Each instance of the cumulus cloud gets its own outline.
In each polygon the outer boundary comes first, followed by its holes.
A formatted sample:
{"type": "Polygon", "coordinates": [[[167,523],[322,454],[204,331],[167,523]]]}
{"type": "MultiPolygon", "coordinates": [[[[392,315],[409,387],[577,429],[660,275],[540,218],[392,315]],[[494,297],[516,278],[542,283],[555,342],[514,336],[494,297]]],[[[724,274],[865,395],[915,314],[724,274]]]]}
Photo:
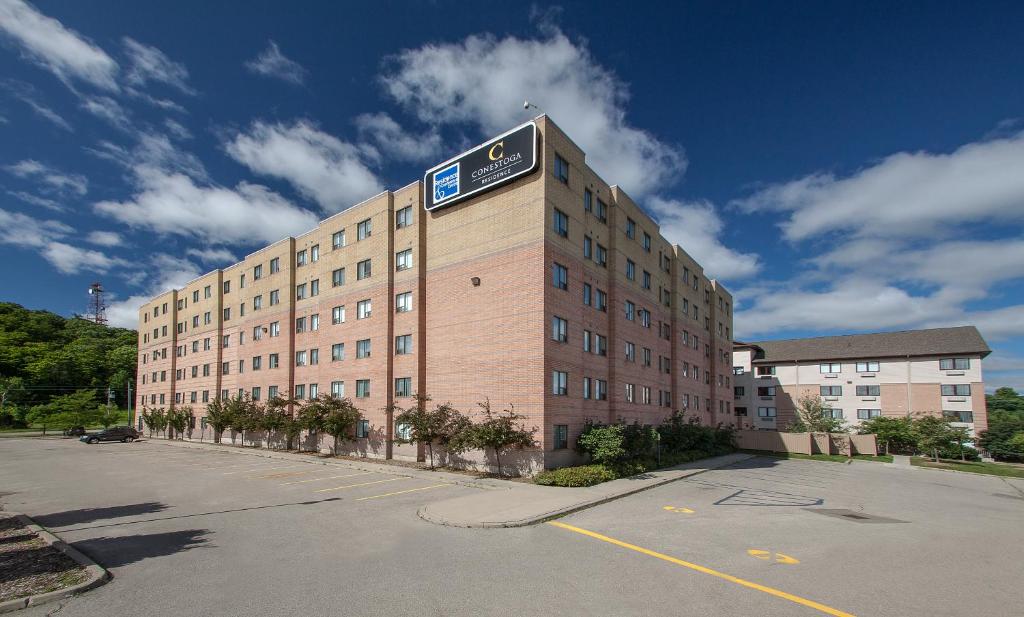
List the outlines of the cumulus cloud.
{"type": "Polygon", "coordinates": [[[129,37],[124,37],[123,42],[126,53],[130,59],[130,63],[125,75],[125,81],[133,87],[143,87],[152,82],[161,83],[172,87],[187,95],[194,95],[195,91],[188,83],[188,71],[184,64],[173,61],[169,58],[158,48],[145,45],[129,37]]]}
{"type": "Polygon", "coordinates": [[[103,50],[74,31],[65,27],[60,21],[42,14],[34,7],[20,0],[1,0],[0,5],[0,30],[19,46],[26,57],[49,71],[70,86],[73,80],[78,80],[108,91],[115,92],[119,90],[116,78],[119,68],[116,62],[103,50]]]}
{"type": "Polygon", "coordinates": [[[687,160],[681,147],[663,142],[649,132],[630,125],[626,118],[628,87],[616,74],[595,61],[584,43],[572,41],[555,27],[544,27],[542,39],[473,35],[458,43],[430,44],[401,52],[391,59],[380,81],[388,94],[423,122],[430,124],[471,124],[487,135],[503,132],[529,117],[522,107],[524,98],[538,104],[587,154],[589,164],[610,184],[618,184],[634,197],[643,197],[678,181],[686,168],[687,160]]]}
{"type": "Polygon", "coordinates": [[[256,173],[284,179],[303,195],[319,204],[324,211],[332,213],[340,211],[382,191],[382,184],[365,162],[366,153],[359,147],[343,141],[320,130],[311,122],[300,120],[291,124],[255,122],[248,131],[237,133],[224,144],[225,151],[234,159],[256,173]]]}
{"type": "Polygon", "coordinates": [[[303,84],[307,73],[306,69],[296,62],[284,56],[275,42],[270,40],[267,48],[256,57],[246,62],[245,67],[253,73],[279,79],[297,85],[303,84]]]}
{"type": "Polygon", "coordinates": [[[195,248],[191,248],[186,251],[187,255],[195,257],[206,263],[233,263],[238,261],[237,257],[229,250],[222,248],[205,248],[201,249],[195,248]]]}
{"type": "Polygon", "coordinates": [[[59,221],[38,219],[22,214],[0,209],[0,243],[35,250],[61,272],[65,274],[73,274],[84,271],[104,273],[113,267],[127,265],[124,261],[115,257],[110,257],[100,252],[73,246],[62,241],[74,232],[73,228],[59,221]]]}
{"type": "Polygon", "coordinates": [[[122,259],[108,256],[99,251],[77,247],[61,242],[55,242],[41,248],[42,256],[64,274],[74,274],[80,272],[95,272],[104,273],[116,266],[125,266],[129,263],[122,259]]]}
{"type": "Polygon", "coordinates": [[[107,231],[93,231],[86,236],[86,240],[91,243],[96,245],[110,247],[122,245],[123,241],[121,235],[115,232],[107,231]]]}
{"type": "Polygon", "coordinates": [[[1024,131],[1013,136],[967,144],[948,154],[921,152],[899,152],[846,177],[818,172],[793,181],[768,186],[733,204],[746,211],[777,211],[786,215],[781,225],[787,240],[798,241],[837,231],[844,231],[853,235],[879,237],[920,236],[943,234],[964,224],[986,221],[1019,222],[1024,220],[1024,131]]]}
{"type": "Polygon", "coordinates": [[[26,159],[19,162],[5,167],[7,172],[19,178],[29,180],[37,180],[45,192],[63,196],[84,196],[88,189],[88,181],[84,176],[77,174],[69,174],[61,172],[38,161],[31,159],[26,159]]]}
{"type": "Polygon", "coordinates": [[[112,326],[134,329],[138,327],[139,308],[153,297],[172,289],[179,289],[202,274],[198,267],[189,260],[165,254],[158,253],[147,262],[145,271],[136,272],[132,282],[136,285],[143,285],[144,292],[120,299],[116,293],[111,293],[106,312],[108,323],[112,326]]]}
{"type": "Polygon", "coordinates": [[[749,277],[759,272],[762,265],[757,254],[739,252],[724,245],[721,238],[726,226],[710,202],[685,202],[656,197],[644,201],[659,221],[661,233],[671,242],[680,246],[703,266],[708,277],[734,280],[749,277]]]}
{"type": "Polygon", "coordinates": [[[441,137],[435,127],[418,135],[409,133],[388,114],[381,112],[372,114],[362,114],[356,117],[355,122],[361,139],[374,149],[374,157],[379,160],[385,158],[411,162],[419,162],[438,157],[441,151],[441,137]]]}
{"type": "Polygon", "coordinates": [[[294,205],[264,186],[241,182],[234,188],[198,184],[186,174],[146,167],[136,169],[136,194],[124,201],[102,201],[94,204],[94,211],[137,229],[196,238],[211,244],[251,244],[257,242],[274,242],[286,236],[298,234],[316,226],[318,220],[315,215],[294,205]]]}

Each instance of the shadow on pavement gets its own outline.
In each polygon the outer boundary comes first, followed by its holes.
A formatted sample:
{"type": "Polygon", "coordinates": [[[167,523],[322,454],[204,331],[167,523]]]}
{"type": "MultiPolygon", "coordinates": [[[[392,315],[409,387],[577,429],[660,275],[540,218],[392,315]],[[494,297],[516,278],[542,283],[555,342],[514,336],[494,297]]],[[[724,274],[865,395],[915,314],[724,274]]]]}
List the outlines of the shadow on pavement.
{"type": "Polygon", "coordinates": [[[308,506],[337,501],[342,501],[340,497],[325,498],[326,499],[258,506],[254,506],[232,509],[195,513],[156,517],[132,521],[96,525],[60,530],[64,532],[81,531],[109,527],[117,527],[135,524],[170,520],[191,518],[222,514],[252,511],[274,508],[296,506],[308,506]]]}
{"type": "Polygon", "coordinates": [[[150,558],[170,555],[204,546],[208,541],[207,537],[211,532],[205,529],[192,529],[171,532],[108,537],[101,537],[74,542],[74,547],[90,556],[106,568],[123,566],[150,558]]]}
{"type": "Polygon", "coordinates": [[[144,502],[140,503],[96,508],[86,508],[37,516],[32,517],[42,527],[64,527],[108,519],[158,513],[166,510],[168,506],[159,502],[144,502]]]}

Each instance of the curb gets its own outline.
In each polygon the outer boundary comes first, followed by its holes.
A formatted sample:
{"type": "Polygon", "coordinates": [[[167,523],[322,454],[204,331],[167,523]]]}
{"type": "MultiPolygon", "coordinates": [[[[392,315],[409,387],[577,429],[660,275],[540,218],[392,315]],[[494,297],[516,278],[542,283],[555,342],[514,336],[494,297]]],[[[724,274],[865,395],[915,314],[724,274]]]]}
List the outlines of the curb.
{"type": "Polygon", "coordinates": [[[0,614],[40,605],[67,598],[73,595],[101,586],[111,579],[111,574],[105,569],[76,549],[38,525],[30,518],[24,514],[13,512],[5,512],[16,518],[26,527],[49,545],[58,550],[85,568],[88,577],[86,581],[63,589],[23,598],[19,598],[0,603],[0,614]]]}
{"type": "MultiPolygon", "coordinates": [[[[272,459],[293,461],[328,466],[334,466],[372,472],[383,473],[410,478],[438,480],[435,472],[385,464],[353,462],[347,459],[322,459],[300,454],[212,443],[208,442],[204,445],[194,445],[188,441],[175,441],[146,438],[147,443],[159,443],[172,447],[223,452],[239,455],[246,455],[272,459]]],[[[447,483],[485,490],[507,490],[507,487],[485,483],[472,479],[445,479],[447,483]]],[[[498,482],[508,482],[505,480],[494,480],[498,482]]]]}
{"type": "MultiPolygon", "coordinates": [[[[725,468],[755,457],[757,455],[747,455],[743,458],[738,458],[715,466],[693,469],[691,473],[687,473],[669,478],[637,488],[610,495],[595,498],[591,500],[577,503],[541,514],[525,518],[508,521],[488,521],[470,525],[456,524],[443,520],[436,520],[427,515],[426,511],[429,505],[421,507],[417,512],[417,516],[426,521],[443,526],[465,528],[511,528],[528,526],[542,523],[588,509],[645,491],[660,487],[710,471],[725,468]]],[[[506,490],[515,490],[513,487],[506,490]]]]}

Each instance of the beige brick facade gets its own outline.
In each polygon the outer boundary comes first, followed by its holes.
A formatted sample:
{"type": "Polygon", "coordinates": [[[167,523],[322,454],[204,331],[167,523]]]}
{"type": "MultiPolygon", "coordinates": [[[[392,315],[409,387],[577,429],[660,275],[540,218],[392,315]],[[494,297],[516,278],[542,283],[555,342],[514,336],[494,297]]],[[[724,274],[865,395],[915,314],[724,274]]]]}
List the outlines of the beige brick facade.
{"type": "Polygon", "coordinates": [[[540,147],[537,171],[455,205],[430,212],[423,210],[422,182],[376,196],[327,219],[304,235],[285,239],[249,255],[242,262],[199,278],[180,289],[159,296],[140,308],[139,403],[151,408],[190,403],[199,417],[213,396],[242,392],[268,399],[274,386],[280,394],[332,393],[332,382],[361,409],[371,426],[370,437],[345,444],[350,450],[376,457],[416,457],[415,447],[391,445],[395,426],[384,410],[389,404],[410,405],[405,389],[396,393],[396,380],[409,379],[409,393],[421,392],[472,414],[485,399],[497,410],[511,405],[537,429],[537,449],[520,457],[529,467],[554,466],[573,462],[572,444],[586,420],[659,422],[675,410],[697,415],[704,423],[732,421],[731,347],[732,296],[683,250],[660,236],[658,225],[618,187],[608,185],[587,167],[584,153],[545,116],[537,119],[540,147]],[[562,182],[553,172],[556,155],[569,162],[568,182],[562,182]],[[568,272],[566,290],[554,285],[555,264],[568,272]],[[565,319],[567,340],[555,340],[552,321],[565,319]],[[396,214],[409,206],[410,223],[396,229],[396,214]],[[410,310],[396,311],[399,294],[411,294],[410,310]],[[564,238],[555,228],[556,211],[569,222],[564,238]],[[566,393],[555,393],[555,373],[566,375],[566,393]],[[398,270],[400,253],[411,250],[412,266],[398,270]],[[568,427],[568,444],[556,443],[556,427],[568,427]],[[369,357],[356,357],[360,340],[369,340],[369,357]],[[360,319],[359,304],[369,300],[371,313],[360,319]],[[332,359],[332,348],[344,344],[344,358],[332,359]],[[334,285],[334,273],[344,268],[344,284],[334,285]],[[403,349],[409,353],[396,354],[396,337],[403,337],[403,349]],[[357,381],[368,384],[368,392],[357,391],[357,381]],[[369,276],[357,276],[368,260],[369,276]],[[344,322],[333,322],[343,306],[344,322]],[[599,382],[607,397],[598,397],[599,382]]]}

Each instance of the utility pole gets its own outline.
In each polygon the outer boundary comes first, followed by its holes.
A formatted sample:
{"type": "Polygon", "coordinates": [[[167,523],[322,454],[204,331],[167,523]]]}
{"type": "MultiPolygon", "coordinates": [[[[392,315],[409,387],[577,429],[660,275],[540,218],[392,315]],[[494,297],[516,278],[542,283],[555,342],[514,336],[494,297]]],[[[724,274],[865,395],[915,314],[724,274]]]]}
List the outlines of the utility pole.
{"type": "Polygon", "coordinates": [[[131,378],[127,378],[127,399],[128,415],[129,425],[135,427],[135,422],[133,417],[132,408],[133,401],[132,392],[132,382],[131,378]]]}

